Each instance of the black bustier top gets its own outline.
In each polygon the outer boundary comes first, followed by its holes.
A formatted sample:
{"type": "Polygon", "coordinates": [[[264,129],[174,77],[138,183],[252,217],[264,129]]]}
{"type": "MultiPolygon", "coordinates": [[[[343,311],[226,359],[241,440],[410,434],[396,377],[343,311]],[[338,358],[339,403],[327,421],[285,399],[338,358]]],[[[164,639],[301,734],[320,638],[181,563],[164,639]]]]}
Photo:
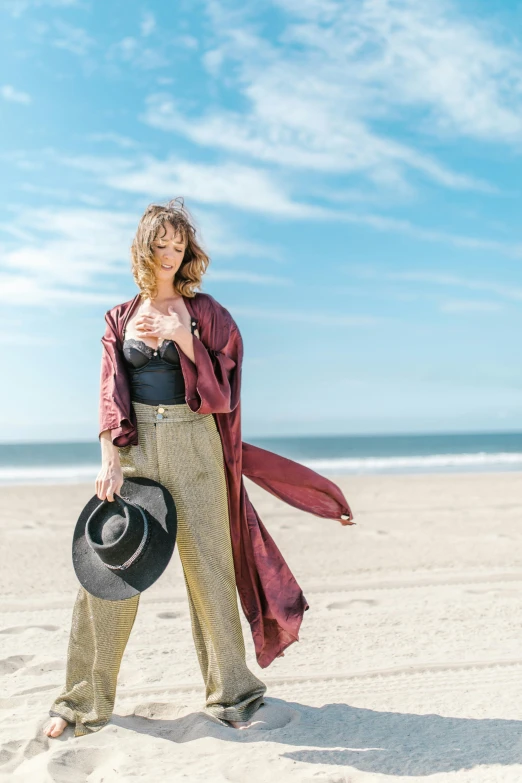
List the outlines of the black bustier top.
{"type": "MultiPolygon", "coordinates": [[[[123,340],[123,352],[129,375],[131,400],[151,405],[170,404],[180,404],[185,402],[185,385],[178,350],[174,340],[166,340],[156,349],[150,347],[143,340],[128,338],[123,340]]],[[[191,318],[191,329],[192,335],[196,328],[196,321],[191,318]]]]}

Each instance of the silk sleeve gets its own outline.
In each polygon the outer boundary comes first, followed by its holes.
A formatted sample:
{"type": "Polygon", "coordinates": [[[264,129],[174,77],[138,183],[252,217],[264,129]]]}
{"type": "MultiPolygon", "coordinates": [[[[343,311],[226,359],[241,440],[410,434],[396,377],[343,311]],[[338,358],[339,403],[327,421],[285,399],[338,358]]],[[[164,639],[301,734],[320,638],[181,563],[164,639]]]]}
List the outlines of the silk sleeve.
{"type": "Polygon", "coordinates": [[[102,347],[102,353],[100,377],[99,421],[99,437],[104,430],[111,430],[111,441],[117,446],[129,445],[131,434],[135,429],[134,423],[128,419],[128,413],[131,409],[128,376],[123,357],[118,341],[116,330],[108,311],[105,315],[106,327],[105,332],[101,339],[102,347]]]}
{"type": "Polygon", "coordinates": [[[324,518],[336,519],[345,524],[352,524],[353,515],[349,505],[342,491],[334,482],[301,464],[277,454],[242,441],[242,474],[278,498],[294,507],[324,518]]]}
{"type": "Polygon", "coordinates": [[[229,322],[219,328],[215,324],[207,329],[206,344],[203,339],[193,338],[194,363],[181,351],[187,386],[187,403],[192,411],[203,414],[216,413],[229,413],[237,408],[240,401],[242,360],[243,356],[243,343],[238,327],[230,317],[229,322]]]}

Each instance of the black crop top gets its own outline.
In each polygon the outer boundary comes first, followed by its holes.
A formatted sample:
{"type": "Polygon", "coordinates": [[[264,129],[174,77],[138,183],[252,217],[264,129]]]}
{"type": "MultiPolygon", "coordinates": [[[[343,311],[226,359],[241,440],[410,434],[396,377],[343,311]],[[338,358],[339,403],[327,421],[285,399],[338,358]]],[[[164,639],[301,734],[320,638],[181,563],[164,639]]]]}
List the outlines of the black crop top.
{"type": "MultiPolygon", "coordinates": [[[[168,404],[180,404],[185,402],[185,385],[178,350],[174,340],[164,340],[160,346],[156,349],[150,347],[143,340],[128,338],[123,340],[123,352],[129,374],[130,384],[131,400],[151,405],[168,404]]],[[[196,321],[191,318],[191,329],[192,335],[196,328],[196,321]]]]}

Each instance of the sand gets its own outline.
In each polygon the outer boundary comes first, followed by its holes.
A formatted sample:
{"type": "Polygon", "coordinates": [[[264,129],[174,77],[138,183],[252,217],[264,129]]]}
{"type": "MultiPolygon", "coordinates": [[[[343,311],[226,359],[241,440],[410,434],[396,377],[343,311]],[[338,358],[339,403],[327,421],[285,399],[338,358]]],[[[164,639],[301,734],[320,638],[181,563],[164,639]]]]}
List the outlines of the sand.
{"type": "Polygon", "coordinates": [[[358,526],[348,527],[292,509],[246,480],[247,491],[311,603],[302,624],[300,639],[266,670],[256,665],[250,629],[241,611],[249,665],[267,684],[266,704],[255,715],[265,721],[264,728],[241,731],[219,725],[202,714],[203,687],[190,632],[188,608],[177,549],[163,577],[142,596],[139,612],[122,664],[114,715],[104,730],[75,739],[69,727],[58,740],[42,734],[50,703],[62,688],[72,606],[78,585],[70,559],[71,532],[81,507],[94,492],[92,484],[0,488],[2,567],[0,571],[0,773],[10,781],[74,783],[252,782],[345,783],[356,781],[470,781],[522,781],[522,473],[514,473],[336,477],[353,507],[358,526]]]}

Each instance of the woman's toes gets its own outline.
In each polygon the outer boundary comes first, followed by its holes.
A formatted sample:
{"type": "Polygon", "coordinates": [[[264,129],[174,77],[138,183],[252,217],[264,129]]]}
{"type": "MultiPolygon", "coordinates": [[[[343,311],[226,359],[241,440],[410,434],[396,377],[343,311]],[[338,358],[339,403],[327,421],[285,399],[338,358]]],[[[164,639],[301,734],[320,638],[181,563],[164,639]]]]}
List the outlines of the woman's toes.
{"type": "Polygon", "coordinates": [[[228,723],[233,727],[239,729],[244,729],[251,725],[251,721],[237,721],[229,720],[228,723]]]}
{"type": "Polygon", "coordinates": [[[67,725],[67,721],[61,718],[54,718],[44,727],[43,732],[48,736],[54,738],[60,736],[60,735],[68,724],[67,725]]]}

